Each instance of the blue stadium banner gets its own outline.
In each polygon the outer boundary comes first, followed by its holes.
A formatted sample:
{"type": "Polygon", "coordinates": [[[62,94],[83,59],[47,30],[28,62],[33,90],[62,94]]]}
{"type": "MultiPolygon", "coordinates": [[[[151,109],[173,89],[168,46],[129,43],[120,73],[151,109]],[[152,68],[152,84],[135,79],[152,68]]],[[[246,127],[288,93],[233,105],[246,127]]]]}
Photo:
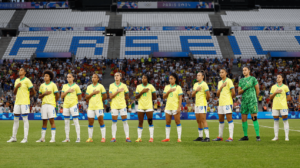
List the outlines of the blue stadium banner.
{"type": "MultiPolygon", "coordinates": [[[[181,119],[184,120],[194,120],[196,119],[195,114],[196,113],[190,112],[188,113],[181,113],[181,119]]],[[[258,119],[273,119],[272,112],[259,112],[258,115],[258,119]]],[[[0,113],[0,120],[12,120],[15,118],[14,117],[13,113],[0,113]]],[[[165,120],[165,114],[163,111],[162,113],[154,112],[153,115],[153,119],[156,120],[165,120]]],[[[29,120],[42,120],[41,117],[41,113],[30,113],[28,116],[29,120]]],[[[289,112],[288,117],[290,119],[300,119],[300,112],[289,112]]],[[[209,120],[218,120],[218,113],[207,113],[207,117],[205,117],[209,120]]],[[[130,120],[138,120],[138,114],[136,113],[128,113],[126,117],[130,120]]],[[[233,112],[232,114],[232,118],[235,119],[241,119],[241,113],[233,112]]],[[[111,113],[104,113],[104,119],[107,120],[111,120],[112,118],[111,113]]],[[[87,120],[87,114],[85,113],[80,113],[79,118],[81,120],[87,120]]],[[[64,115],[63,117],[62,113],[58,113],[56,118],[54,119],[57,120],[64,120],[64,115]]],[[[248,119],[252,119],[250,115],[248,115],[248,119]]],[[[118,119],[121,120],[121,116],[118,116],[118,119]]],[[[72,115],[71,118],[72,120],[72,115]]]]}
{"type": "Polygon", "coordinates": [[[171,2],[167,1],[157,2],[130,2],[126,1],[120,2],[121,1],[117,2],[117,8],[120,9],[162,9],[166,8],[171,9],[185,9],[183,8],[192,9],[213,9],[214,7],[214,3],[205,1],[206,2],[188,2],[184,1],[180,2],[171,2]]]}
{"type": "Polygon", "coordinates": [[[124,27],[124,31],[210,31],[212,30],[212,26],[170,26],[158,27],[147,26],[143,27],[124,27]]]}
{"type": "Polygon", "coordinates": [[[36,58],[71,58],[71,52],[59,52],[57,53],[51,52],[52,53],[48,52],[50,53],[44,52],[37,52],[36,54],[36,58]]]}
{"type": "Polygon", "coordinates": [[[19,27],[19,31],[105,31],[105,27],[19,27]]]}
{"type": "Polygon", "coordinates": [[[9,2],[5,3],[7,2],[0,3],[0,9],[52,9],[65,8],[69,8],[68,1],[59,1],[55,2],[17,2],[11,3],[9,2]]]}
{"type": "Polygon", "coordinates": [[[179,57],[184,58],[182,57],[186,58],[189,57],[189,52],[153,52],[152,58],[153,57],[159,57],[163,58],[167,57],[172,58],[179,57]]]}

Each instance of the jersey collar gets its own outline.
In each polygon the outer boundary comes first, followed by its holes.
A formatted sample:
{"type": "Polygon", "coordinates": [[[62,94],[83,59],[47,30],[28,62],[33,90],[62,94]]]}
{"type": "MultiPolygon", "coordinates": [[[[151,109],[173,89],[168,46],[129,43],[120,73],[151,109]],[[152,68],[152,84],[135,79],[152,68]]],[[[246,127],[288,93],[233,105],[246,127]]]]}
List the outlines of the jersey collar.
{"type": "Polygon", "coordinates": [[[23,79],[20,79],[20,81],[22,81],[26,78],[25,75],[23,79]]]}
{"type": "Polygon", "coordinates": [[[223,81],[222,79],[223,83],[226,83],[224,82],[228,79],[227,78],[223,81]]]}
{"type": "Polygon", "coordinates": [[[283,86],[283,84],[282,82],[281,86],[279,86],[277,82],[277,87],[281,87],[283,86]]]}
{"type": "Polygon", "coordinates": [[[200,85],[204,82],[203,80],[200,84],[198,81],[198,85],[200,85]]]}
{"type": "Polygon", "coordinates": [[[75,84],[74,82],[71,86],[68,82],[68,86],[71,87],[75,84]]]}
{"type": "Polygon", "coordinates": [[[176,87],[176,84],[173,85],[173,86],[170,84],[171,89],[172,87],[176,87]]]}
{"type": "Polygon", "coordinates": [[[51,84],[52,81],[50,81],[49,84],[48,83],[47,85],[45,81],[45,86],[46,84],[47,86],[51,84]]]}
{"type": "Polygon", "coordinates": [[[121,81],[119,85],[117,85],[115,81],[114,83],[116,87],[120,87],[121,83],[121,81]]]}
{"type": "Polygon", "coordinates": [[[145,87],[142,83],[142,85],[145,89],[149,84],[148,82],[146,86],[145,87]]]}
{"type": "Polygon", "coordinates": [[[98,86],[99,83],[98,82],[96,86],[94,86],[94,84],[91,85],[94,87],[98,86]]]}

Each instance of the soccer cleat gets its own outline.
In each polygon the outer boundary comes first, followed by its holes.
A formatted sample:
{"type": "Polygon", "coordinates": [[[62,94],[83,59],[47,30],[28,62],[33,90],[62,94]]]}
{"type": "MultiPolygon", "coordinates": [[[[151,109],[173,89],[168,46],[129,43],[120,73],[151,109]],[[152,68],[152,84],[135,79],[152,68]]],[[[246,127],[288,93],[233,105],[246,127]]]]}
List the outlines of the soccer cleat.
{"type": "Polygon", "coordinates": [[[27,143],[27,139],[25,138],[20,142],[23,143],[27,143]]]}
{"type": "Polygon", "coordinates": [[[80,138],[77,138],[78,139],[74,142],[79,143],[80,143],[80,138]]]}
{"type": "Polygon", "coordinates": [[[149,142],[153,142],[154,141],[153,138],[150,138],[149,142]]]}
{"type": "Polygon", "coordinates": [[[257,136],[256,139],[256,141],[261,141],[260,136],[257,136]]]}
{"type": "Polygon", "coordinates": [[[105,138],[102,138],[101,142],[103,143],[107,140],[105,138]]]}
{"type": "Polygon", "coordinates": [[[225,141],[228,142],[233,142],[233,139],[231,138],[229,138],[225,141]]]}
{"type": "Polygon", "coordinates": [[[203,137],[199,137],[194,140],[192,141],[202,141],[203,139],[203,137]]]}
{"type": "Polygon", "coordinates": [[[52,139],[48,142],[52,143],[55,143],[55,139],[52,139]]]}
{"type": "Polygon", "coordinates": [[[218,138],[211,140],[214,141],[223,141],[223,138],[217,137],[218,138]]]}
{"type": "Polygon", "coordinates": [[[114,138],[112,138],[110,142],[116,142],[116,139],[114,138]]]}
{"type": "Polygon", "coordinates": [[[13,142],[17,142],[17,139],[13,137],[11,137],[10,140],[7,141],[8,143],[13,142]]]}
{"type": "Polygon", "coordinates": [[[273,141],[277,141],[280,140],[276,137],[275,137],[271,140],[273,141]]]}
{"type": "Polygon", "coordinates": [[[169,142],[171,140],[169,139],[165,139],[160,142],[169,142]]]}
{"type": "Polygon", "coordinates": [[[178,139],[177,142],[181,142],[181,139],[178,139]]]}
{"type": "Polygon", "coordinates": [[[142,142],[142,140],[143,139],[139,138],[134,142],[142,142]]]}
{"type": "Polygon", "coordinates": [[[130,138],[126,138],[126,142],[131,142],[130,138]]]}
{"type": "Polygon", "coordinates": [[[36,141],[37,142],[45,142],[45,139],[42,139],[42,138],[36,141]]]}
{"type": "Polygon", "coordinates": [[[285,138],[285,141],[289,141],[289,138],[285,138]]]}
{"type": "Polygon", "coordinates": [[[210,142],[210,138],[206,138],[201,141],[203,142],[210,142]]]}
{"type": "Polygon", "coordinates": [[[64,139],[66,140],[62,141],[63,142],[70,142],[70,139],[64,139]]]}
{"type": "Polygon", "coordinates": [[[88,142],[93,142],[93,139],[91,138],[89,138],[85,141],[88,142]]]}
{"type": "Polygon", "coordinates": [[[248,141],[249,140],[248,136],[245,136],[243,137],[238,141],[248,141]]]}

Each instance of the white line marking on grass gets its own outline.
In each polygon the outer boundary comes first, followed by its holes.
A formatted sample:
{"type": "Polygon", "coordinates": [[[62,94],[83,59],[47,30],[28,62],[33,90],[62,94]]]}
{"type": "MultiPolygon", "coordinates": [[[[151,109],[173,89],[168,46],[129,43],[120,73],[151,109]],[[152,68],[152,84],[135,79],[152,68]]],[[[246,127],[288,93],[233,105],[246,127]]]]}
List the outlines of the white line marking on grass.
{"type": "MultiPolygon", "coordinates": [[[[259,127],[269,128],[274,129],[274,127],[264,126],[259,124],[259,127]]],[[[288,130],[291,131],[300,132],[300,130],[296,130],[290,129],[288,130]]],[[[280,130],[284,130],[284,128],[279,128],[280,130]]],[[[253,126],[255,125],[252,124],[247,124],[253,126]]],[[[240,123],[234,123],[237,124],[242,124],[240,123]]]]}

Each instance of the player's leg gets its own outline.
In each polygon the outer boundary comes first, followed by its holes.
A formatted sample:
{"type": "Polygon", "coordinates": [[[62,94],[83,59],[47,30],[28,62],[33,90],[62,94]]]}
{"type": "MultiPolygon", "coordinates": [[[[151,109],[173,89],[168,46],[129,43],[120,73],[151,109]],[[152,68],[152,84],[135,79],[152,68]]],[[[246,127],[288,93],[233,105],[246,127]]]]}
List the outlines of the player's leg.
{"type": "Polygon", "coordinates": [[[70,130],[70,113],[71,115],[70,110],[70,108],[63,108],[63,113],[65,124],[65,129],[66,139],[63,141],[61,142],[70,142],[69,136],[70,130]]]}
{"type": "Polygon", "coordinates": [[[178,139],[177,142],[181,142],[181,138],[182,130],[180,119],[180,113],[176,113],[174,116],[174,119],[177,126],[178,139]]]}
{"type": "Polygon", "coordinates": [[[200,113],[196,113],[196,110],[195,112],[196,119],[198,126],[198,131],[199,135],[198,138],[197,138],[193,141],[202,141],[203,139],[203,125],[201,121],[200,120],[200,113]]]}
{"type": "Polygon", "coordinates": [[[153,120],[153,111],[148,111],[150,112],[146,112],[148,122],[149,126],[150,138],[149,142],[153,142],[154,131],[153,120]]]}
{"type": "Polygon", "coordinates": [[[288,110],[286,109],[282,109],[284,110],[280,110],[281,115],[283,119],[284,128],[285,134],[285,141],[289,141],[289,130],[288,115],[288,110]]]}
{"type": "Polygon", "coordinates": [[[29,105],[21,105],[21,110],[24,126],[24,139],[20,142],[22,143],[26,143],[27,141],[29,129],[29,127],[28,114],[30,113],[30,109],[29,105]]]}
{"type": "Polygon", "coordinates": [[[54,118],[50,118],[49,120],[51,127],[51,138],[50,143],[51,143],[55,142],[56,128],[56,127],[55,123],[54,118]]]}
{"type": "Polygon", "coordinates": [[[210,141],[209,134],[209,130],[208,125],[206,119],[206,113],[200,113],[200,120],[203,124],[204,130],[206,137],[206,138],[201,141],[203,142],[209,142],[210,141]]]}
{"type": "Polygon", "coordinates": [[[271,140],[273,141],[277,141],[278,140],[279,126],[279,110],[275,109],[272,109],[272,115],[274,119],[274,133],[275,137],[271,140]]]}
{"type": "Polygon", "coordinates": [[[166,139],[162,140],[162,142],[169,142],[170,140],[170,135],[171,125],[170,127],[172,117],[171,112],[170,110],[165,110],[166,127],[165,129],[166,133],[166,139]]]}
{"type": "Polygon", "coordinates": [[[79,111],[77,105],[76,105],[70,108],[71,115],[72,113],[73,121],[74,123],[77,136],[77,138],[76,142],[79,143],[80,141],[80,128],[78,116],[79,116],[79,111]]]}
{"type": "Polygon", "coordinates": [[[35,142],[45,142],[45,138],[47,127],[48,120],[47,119],[43,119],[43,114],[42,117],[43,123],[41,133],[41,138],[35,142]]]}
{"type": "Polygon", "coordinates": [[[98,111],[97,115],[99,126],[100,124],[100,129],[102,137],[101,141],[103,144],[106,140],[106,128],[104,122],[104,110],[102,109],[98,110],[96,111],[98,111]]]}
{"type": "Polygon", "coordinates": [[[232,142],[233,140],[234,126],[233,120],[232,117],[232,112],[228,113],[227,112],[226,117],[228,122],[229,132],[229,138],[225,141],[228,142],[232,142]]]}
{"type": "Polygon", "coordinates": [[[249,111],[247,107],[248,106],[244,104],[244,105],[241,106],[241,112],[242,122],[242,126],[244,134],[244,138],[243,136],[239,141],[247,141],[249,140],[248,135],[248,128],[247,117],[249,113],[249,111]]]}
{"type": "Polygon", "coordinates": [[[116,142],[116,138],[117,124],[118,114],[118,110],[116,109],[111,109],[112,121],[112,128],[111,126],[112,132],[112,138],[111,142],[116,142]]]}
{"type": "Polygon", "coordinates": [[[88,118],[88,133],[89,137],[87,141],[85,142],[93,142],[92,138],[93,136],[93,127],[95,115],[95,110],[88,110],[87,114],[88,118]]]}
{"type": "Polygon", "coordinates": [[[120,112],[121,117],[123,122],[123,126],[126,138],[126,142],[131,142],[129,135],[129,127],[127,119],[127,109],[125,108],[123,109],[121,109],[120,112]]]}
{"type": "Polygon", "coordinates": [[[253,123],[256,135],[256,140],[259,141],[260,141],[260,135],[259,128],[259,124],[257,119],[258,107],[257,103],[255,103],[251,105],[250,106],[249,108],[251,116],[253,123]]]}
{"type": "Polygon", "coordinates": [[[212,140],[215,141],[223,141],[223,133],[225,124],[224,123],[224,117],[225,117],[223,109],[224,106],[218,106],[218,110],[219,122],[219,134],[217,138],[212,140]]]}
{"type": "MultiPolygon", "coordinates": [[[[45,110],[47,114],[46,118],[48,119],[49,117],[49,121],[51,126],[51,138],[50,143],[54,143],[55,141],[56,128],[55,124],[54,119],[56,116],[56,114],[55,107],[51,105],[47,104],[45,104],[46,110],[45,110]]],[[[47,120],[46,121],[47,123],[47,120]]]]}
{"type": "Polygon", "coordinates": [[[12,133],[12,137],[6,142],[15,142],[17,141],[16,137],[19,126],[19,120],[21,112],[21,105],[15,105],[14,108],[14,121],[12,133]]]}
{"type": "Polygon", "coordinates": [[[137,112],[138,114],[138,118],[139,122],[137,130],[138,134],[138,140],[137,138],[136,142],[142,142],[141,138],[143,129],[143,123],[145,112],[142,112],[145,110],[141,110],[137,112]]]}

